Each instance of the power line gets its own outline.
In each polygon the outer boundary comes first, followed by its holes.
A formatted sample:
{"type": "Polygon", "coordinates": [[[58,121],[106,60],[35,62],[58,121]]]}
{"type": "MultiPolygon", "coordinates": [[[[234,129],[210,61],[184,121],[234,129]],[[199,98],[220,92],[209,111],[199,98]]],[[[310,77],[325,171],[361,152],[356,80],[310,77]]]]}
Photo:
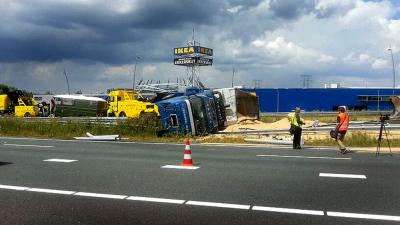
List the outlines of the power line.
{"type": "Polygon", "coordinates": [[[259,80],[255,79],[254,81],[253,79],[254,85],[254,89],[260,89],[261,88],[262,80],[259,80]]]}
{"type": "Polygon", "coordinates": [[[310,88],[311,85],[310,85],[312,82],[312,75],[303,74],[301,75],[300,75],[302,79],[303,88],[310,88]]]}

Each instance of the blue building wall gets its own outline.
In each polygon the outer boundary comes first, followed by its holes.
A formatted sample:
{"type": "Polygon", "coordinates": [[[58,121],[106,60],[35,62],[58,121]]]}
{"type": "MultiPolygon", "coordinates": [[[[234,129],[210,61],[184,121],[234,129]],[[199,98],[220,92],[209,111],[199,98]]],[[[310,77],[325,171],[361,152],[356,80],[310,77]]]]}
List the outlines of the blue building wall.
{"type": "MultiPolygon", "coordinates": [[[[351,108],[352,107],[364,108],[368,110],[391,110],[392,108],[391,104],[387,101],[360,101],[359,96],[391,96],[394,90],[390,89],[346,88],[308,88],[310,89],[292,88],[288,89],[282,88],[274,88],[268,89],[245,89],[244,91],[256,92],[257,96],[259,96],[260,108],[260,112],[287,112],[293,110],[297,105],[306,111],[333,111],[338,106],[345,105],[351,108]]],[[[395,95],[400,95],[400,89],[395,90],[395,95]]]]}

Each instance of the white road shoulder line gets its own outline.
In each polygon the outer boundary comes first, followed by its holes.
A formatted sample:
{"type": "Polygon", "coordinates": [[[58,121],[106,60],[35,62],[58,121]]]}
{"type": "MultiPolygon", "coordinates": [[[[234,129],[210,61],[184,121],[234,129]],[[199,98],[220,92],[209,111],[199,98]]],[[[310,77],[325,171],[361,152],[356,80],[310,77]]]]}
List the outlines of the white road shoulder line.
{"type": "Polygon", "coordinates": [[[170,165],[164,165],[166,166],[162,166],[161,168],[176,169],[192,170],[195,170],[201,168],[197,166],[186,166],[170,165]]]}
{"type": "Polygon", "coordinates": [[[379,215],[371,214],[365,214],[353,213],[335,212],[329,212],[328,210],[327,214],[328,216],[337,217],[355,218],[366,219],[383,220],[396,221],[400,221],[400,216],[379,215]]]}
{"type": "Polygon", "coordinates": [[[125,199],[129,200],[140,201],[154,202],[165,203],[182,204],[186,201],[184,200],[173,199],[159,198],[143,197],[135,196],[131,196],[125,199]]]}
{"type": "Polygon", "coordinates": [[[70,195],[75,193],[77,192],[72,191],[58,190],[50,189],[34,188],[29,188],[31,189],[27,189],[26,191],[35,192],[48,193],[59,194],[70,195]]]}
{"type": "Polygon", "coordinates": [[[82,192],[78,192],[74,194],[73,195],[89,197],[107,198],[116,199],[124,199],[128,197],[129,196],[121,195],[105,194],[96,193],[82,192]]]}
{"type": "Polygon", "coordinates": [[[345,178],[362,179],[366,179],[368,178],[364,175],[348,174],[341,174],[325,173],[319,173],[319,176],[322,177],[330,177],[341,178],[345,178]]]}
{"type": "Polygon", "coordinates": [[[29,189],[29,187],[14,186],[8,185],[0,185],[0,189],[5,189],[14,190],[18,190],[23,191],[29,189]]]}
{"type": "Polygon", "coordinates": [[[66,163],[75,162],[79,160],[64,159],[47,159],[42,161],[51,162],[61,162],[66,163]]]}
{"type": "Polygon", "coordinates": [[[258,206],[254,206],[253,205],[252,210],[259,211],[267,211],[272,212],[289,213],[299,214],[314,215],[318,215],[323,216],[324,214],[324,212],[323,211],[313,210],[304,210],[300,209],[282,208],[270,207],[258,206]]]}
{"type": "Polygon", "coordinates": [[[215,207],[226,208],[240,209],[244,209],[248,210],[250,209],[250,205],[231,204],[225,203],[208,202],[196,201],[195,201],[189,201],[184,204],[190,205],[203,206],[215,207]]]}
{"type": "Polygon", "coordinates": [[[56,146],[51,146],[35,145],[31,145],[15,144],[3,144],[3,145],[7,146],[11,146],[26,147],[31,147],[46,148],[52,148],[56,146]]]}
{"type": "Polygon", "coordinates": [[[341,158],[335,157],[337,158],[333,157],[314,157],[298,156],[281,155],[255,155],[258,157],[271,157],[288,158],[297,158],[314,159],[319,159],[336,160],[350,160],[353,158],[341,158]]]}

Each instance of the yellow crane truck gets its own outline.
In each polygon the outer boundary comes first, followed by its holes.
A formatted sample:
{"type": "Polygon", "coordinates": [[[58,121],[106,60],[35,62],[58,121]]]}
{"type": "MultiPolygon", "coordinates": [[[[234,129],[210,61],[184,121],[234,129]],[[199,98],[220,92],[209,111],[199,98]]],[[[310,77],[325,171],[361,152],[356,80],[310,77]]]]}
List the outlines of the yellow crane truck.
{"type": "Polygon", "coordinates": [[[149,120],[156,119],[160,116],[157,105],[149,102],[145,102],[143,97],[138,92],[130,90],[120,89],[115,90],[110,90],[108,94],[108,100],[109,108],[107,112],[108,116],[124,117],[141,119],[145,120],[149,120]]]}
{"type": "Polygon", "coordinates": [[[16,117],[35,117],[39,115],[39,109],[38,104],[33,98],[25,96],[23,96],[21,91],[14,91],[12,92],[8,92],[10,93],[0,95],[0,113],[3,114],[12,114],[14,113],[16,117]]]}

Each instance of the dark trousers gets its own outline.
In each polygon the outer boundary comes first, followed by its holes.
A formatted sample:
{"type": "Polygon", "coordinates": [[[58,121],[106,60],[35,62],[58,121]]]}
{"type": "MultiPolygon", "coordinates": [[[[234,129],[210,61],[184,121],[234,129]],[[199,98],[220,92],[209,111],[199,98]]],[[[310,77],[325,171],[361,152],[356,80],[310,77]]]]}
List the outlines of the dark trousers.
{"type": "Polygon", "coordinates": [[[302,128],[298,127],[295,127],[294,133],[293,144],[293,149],[299,148],[301,147],[300,144],[301,140],[302,128]]]}

